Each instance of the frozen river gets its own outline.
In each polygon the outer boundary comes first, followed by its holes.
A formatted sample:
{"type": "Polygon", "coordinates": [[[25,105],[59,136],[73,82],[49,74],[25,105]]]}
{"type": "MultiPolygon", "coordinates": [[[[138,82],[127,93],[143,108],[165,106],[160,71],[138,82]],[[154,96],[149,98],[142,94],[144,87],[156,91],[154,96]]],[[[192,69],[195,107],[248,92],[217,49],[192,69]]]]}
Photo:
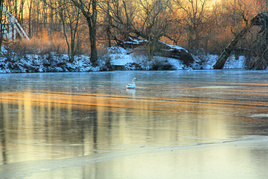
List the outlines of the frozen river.
{"type": "Polygon", "coordinates": [[[0,74],[0,178],[58,178],[78,178],[115,179],[119,178],[136,179],[157,179],[172,178],[211,179],[219,178],[268,179],[268,71],[219,71],[153,71],[149,72],[133,71],[125,71],[89,73],[59,73],[37,74],[0,74]],[[131,81],[133,77],[137,77],[136,90],[126,90],[125,85],[131,81]]]}

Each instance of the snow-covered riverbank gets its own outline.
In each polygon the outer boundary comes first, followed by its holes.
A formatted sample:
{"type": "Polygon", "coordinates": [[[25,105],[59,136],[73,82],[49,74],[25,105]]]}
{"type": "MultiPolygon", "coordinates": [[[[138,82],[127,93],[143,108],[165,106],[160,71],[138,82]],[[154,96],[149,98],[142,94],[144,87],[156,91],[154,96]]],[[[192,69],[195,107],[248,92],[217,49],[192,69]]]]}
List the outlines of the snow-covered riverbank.
{"type": "MultiPolygon", "coordinates": [[[[195,57],[195,61],[191,66],[187,66],[180,60],[169,58],[156,56],[150,61],[146,60],[146,56],[130,52],[120,47],[113,47],[108,49],[108,53],[101,57],[99,57],[98,65],[95,68],[90,62],[90,57],[82,55],[76,56],[75,57],[73,62],[69,62],[68,55],[62,55],[52,52],[48,54],[44,54],[40,55],[32,54],[21,55],[2,49],[2,54],[0,57],[0,73],[15,73],[58,72],[79,72],[102,71],[106,71],[115,70],[114,66],[121,66],[125,70],[178,70],[207,69],[212,69],[218,57],[217,55],[211,55],[203,56],[201,61],[200,57],[195,57]]],[[[245,57],[240,57],[237,61],[234,56],[231,56],[226,63],[225,66],[226,69],[244,69],[244,63],[245,57]]]]}

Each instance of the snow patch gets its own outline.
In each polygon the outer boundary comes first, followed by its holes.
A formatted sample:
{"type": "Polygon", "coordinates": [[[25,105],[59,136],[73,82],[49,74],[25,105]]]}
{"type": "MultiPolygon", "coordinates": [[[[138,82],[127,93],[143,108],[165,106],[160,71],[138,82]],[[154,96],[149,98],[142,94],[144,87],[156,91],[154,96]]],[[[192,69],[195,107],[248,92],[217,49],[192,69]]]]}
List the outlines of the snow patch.
{"type": "Polygon", "coordinates": [[[158,42],[162,43],[167,46],[171,48],[171,50],[175,49],[179,51],[183,50],[188,53],[188,51],[182,47],[175,45],[173,45],[167,44],[161,41],[158,42]]]}
{"type": "MultiPolygon", "coordinates": [[[[238,59],[233,55],[231,55],[227,60],[225,64],[223,69],[245,69],[245,57],[243,56],[239,56],[238,59]]],[[[205,70],[209,70],[213,69],[214,63],[215,65],[219,57],[218,55],[212,55],[210,54],[206,56],[201,57],[205,59],[204,61],[200,66],[200,68],[205,70]]]]}
{"type": "Polygon", "coordinates": [[[264,113],[255,113],[257,114],[253,114],[248,117],[255,118],[268,118],[268,114],[264,113]]]}
{"type": "Polygon", "coordinates": [[[227,60],[224,66],[224,69],[244,69],[245,67],[244,63],[246,58],[244,56],[240,56],[237,58],[236,59],[235,55],[231,55],[227,60]]]}
{"type": "Polygon", "coordinates": [[[127,52],[127,50],[121,47],[108,47],[107,49],[109,53],[114,54],[126,54],[127,52]]]}
{"type": "Polygon", "coordinates": [[[114,65],[123,66],[127,64],[128,63],[133,63],[134,61],[133,62],[133,57],[131,55],[121,54],[111,54],[110,56],[111,60],[111,64],[114,65]]]}

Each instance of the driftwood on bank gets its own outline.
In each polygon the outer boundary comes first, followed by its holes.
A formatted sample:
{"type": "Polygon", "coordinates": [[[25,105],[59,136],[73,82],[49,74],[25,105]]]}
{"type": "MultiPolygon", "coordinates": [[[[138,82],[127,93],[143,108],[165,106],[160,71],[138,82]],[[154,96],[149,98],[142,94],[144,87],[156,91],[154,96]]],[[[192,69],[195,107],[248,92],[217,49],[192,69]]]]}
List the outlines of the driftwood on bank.
{"type": "MultiPolygon", "coordinates": [[[[236,45],[251,28],[251,27],[256,26],[260,26],[262,27],[259,33],[266,32],[266,42],[265,47],[260,47],[259,52],[257,55],[257,56],[251,65],[252,67],[250,68],[254,68],[259,62],[264,64],[259,64],[258,66],[260,65],[266,68],[267,66],[266,62],[266,56],[268,41],[268,35],[267,31],[268,27],[268,15],[263,13],[260,13],[257,15],[249,21],[247,21],[247,23],[245,27],[239,32],[231,42],[223,51],[218,59],[216,63],[213,67],[215,68],[213,69],[221,69],[223,68],[226,61],[230,55],[233,50],[234,50],[236,45]]],[[[262,68],[260,67],[256,67],[260,69],[262,68]]]]}
{"type": "Polygon", "coordinates": [[[181,47],[174,45],[170,45],[165,43],[159,40],[157,45],[159,50],[155,53],[156,55],[170,58],[174,58],[182,61],[185,65],[190,66],[194,61],[194,59],[192,55],[185,49],[181,47]]]}
{"type": "MultiPolygon", "coordinates": [[[[155,48],[154,55],[159,56],[170,58],[174,58],[182,61],[185,65],[190,66],[194,61],[194,59],[192,55],[185,49],[181,47],[174,45],[170,45],[165,43],[161,41],[157,41],[155,45],[155,48]]],[[[149,42],[146,40],[144,40],[132,37],[129,37],[129,39],[127,41],[116,39],[117,45],[126,49],[126,48],[130,48],[133,49],[137,47],[141,47],[144,46],[149,45],[149,42]]]]}

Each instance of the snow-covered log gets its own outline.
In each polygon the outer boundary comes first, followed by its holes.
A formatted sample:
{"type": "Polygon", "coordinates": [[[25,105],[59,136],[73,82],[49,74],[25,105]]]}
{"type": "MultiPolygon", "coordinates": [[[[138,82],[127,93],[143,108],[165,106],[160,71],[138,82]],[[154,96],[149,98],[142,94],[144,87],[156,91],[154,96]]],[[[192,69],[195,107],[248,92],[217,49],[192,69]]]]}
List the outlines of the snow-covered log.
{"type": "MultiPolygon", "coordinates": [[[[183,61],[184,64],[188,66],[190,66],[194,61],[194,59],[191,53],[190,53],[185,49],[179,46],[174,45],[170,45],[165,43],[161,41],[157,41],[156,45],[156,49],[154,53],[154,55],[159,56],[171,58],[174,58],[183,61]]],[[[126,48],[130,48],[133,49],[137,47],[142,47],[140,46],[148,45],[149,42],[147,40],[137,39],[139,38],[135,39],[133,37],[129,37],[129,40],[126,41],[117,39],[117,45],[126,49],[126,48]]]]}
{"type": "Polygon", "coordinates": [[[124,48],[124,49],[131,48],[131,49],[142,46],[148,43],[147,42],[146,40],[138,39],[139,38],[135,39],[131,37],[130,36],[128,40],[124,40],[116,39],[117,45],[124,48]]]}
{"type": "Polygon", "coordinates": [[[185,49],[179,46],[174,45],[170,45],[165,43],[161,41],[158,41],[158,47],[159,51],[156,51],[156,55],[170,58],[174,58],[183,61],[184,64],[188,66],[190,66],[194,61],[194,59],[191,53],[190,53],[185,49]]]}

